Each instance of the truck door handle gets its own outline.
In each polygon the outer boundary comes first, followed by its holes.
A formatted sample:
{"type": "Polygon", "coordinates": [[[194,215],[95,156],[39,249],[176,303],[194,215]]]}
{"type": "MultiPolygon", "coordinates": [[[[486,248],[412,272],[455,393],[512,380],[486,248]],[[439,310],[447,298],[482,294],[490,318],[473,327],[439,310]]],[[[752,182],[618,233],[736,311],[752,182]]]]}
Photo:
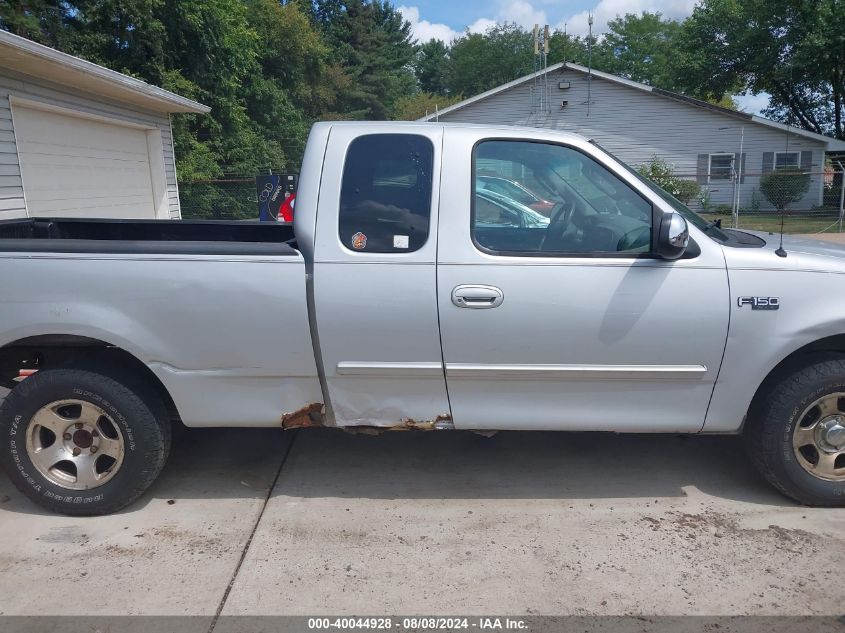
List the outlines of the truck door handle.
{"type": "Polygon", "coordinates": [[[482,285],[459,285],[454,288],[452,292],[452,303],[456,306],[461,308],[484,309],[497,307],[502,304],[504,297],[502,290],[494,286],[482,285]]]}

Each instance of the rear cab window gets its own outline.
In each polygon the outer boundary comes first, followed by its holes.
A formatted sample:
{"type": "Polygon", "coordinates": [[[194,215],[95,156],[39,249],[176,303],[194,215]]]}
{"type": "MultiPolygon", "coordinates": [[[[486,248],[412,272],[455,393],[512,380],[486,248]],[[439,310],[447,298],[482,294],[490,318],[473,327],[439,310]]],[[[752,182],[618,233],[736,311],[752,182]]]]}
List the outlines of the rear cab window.
{"type": "Polygon", "coordinates": [[[405,253],[417,251],[426,243],[429,234],[432,193],[432,179],[434,148],[428,137],[412,134],[371,134],[358,137],[350,145],[345,159],[341,189],[338,221],[339,239],[345,248],[354,252],[381,253],[405,253]]]}

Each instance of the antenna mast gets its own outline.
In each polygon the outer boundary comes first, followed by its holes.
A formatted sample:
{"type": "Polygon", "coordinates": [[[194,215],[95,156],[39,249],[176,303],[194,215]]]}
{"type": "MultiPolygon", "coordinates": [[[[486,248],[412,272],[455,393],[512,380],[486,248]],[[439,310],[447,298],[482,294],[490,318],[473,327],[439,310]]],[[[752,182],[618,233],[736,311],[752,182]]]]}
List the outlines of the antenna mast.
{"type": "Polygon", "coordinates": [[[550,48],[550,34],[548,24],[541,31],[539,24],[535,24],[533,30],[534,56],[534,63],[533,98],[532,109],[537,113],[550,111],[550,93],[547,72],[547,61],[550,48]]]}
{"type": "Polygon", "coordinates": [[[540,98],[538,84],[538,76],[539,68],[538,64],[540,47],[539,46],[539,25],[535,23],[533,30],[533,51],[534,55],[533,60],[533,66],[534,74],[532,87],[533,91],[532,98],[532,114],[536,114],[540,109],[540,98]]]}
{"type": "Polygon", "coordinates": [[[593,16],[591,11],[588,15],[588,75],[587,98],[587,117],[590,117],[591,97],[592,62],[592,34],[593,16]]]}
{"type": "Polygon", "coordinates": [[[568,24],[564,23],[563,31],[562,48],[562,60],[565,64],[567,62],[566,53],[567,37],[568,39],[567,30],[567,25],[568,24]]]}
{"type": "Polygon", "coordinates": [[[544,28],[543,39],[543,54],[542,58],[543,62],[543,68],[545,109],[547,112],[551,112],[550,99],[550,95],[547,69],[548,65],[548,55],[550,51],[550,39],[549,26],[547,23],[544,28]]]}

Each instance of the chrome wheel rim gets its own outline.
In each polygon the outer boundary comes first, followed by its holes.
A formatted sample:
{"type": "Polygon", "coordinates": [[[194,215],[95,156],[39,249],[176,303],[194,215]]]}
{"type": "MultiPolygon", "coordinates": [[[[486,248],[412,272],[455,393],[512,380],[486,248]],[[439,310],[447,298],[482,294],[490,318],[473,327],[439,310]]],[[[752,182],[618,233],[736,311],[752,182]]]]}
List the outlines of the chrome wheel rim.
{"type": "Polygon", "coordinates": [[[46,479],[57,486],[71,490],[86,490],[102,486],[115,476],[122,465],[124,454],[124,439],[119,427],[105,411],[92,403],[76,399],[68,399],[53,402],[39,409],[31,419],[27,427],[26,446],[27,454],[35,469],[46,479]]]}
{"type": "Polygon", "coordinates": [[[799,418],[793,433],[793,447],[796,458],[805,471],[818,478],[827,481],[845,481],[845,392],[835,392],[821,397],[806,408],[799,418]]]}

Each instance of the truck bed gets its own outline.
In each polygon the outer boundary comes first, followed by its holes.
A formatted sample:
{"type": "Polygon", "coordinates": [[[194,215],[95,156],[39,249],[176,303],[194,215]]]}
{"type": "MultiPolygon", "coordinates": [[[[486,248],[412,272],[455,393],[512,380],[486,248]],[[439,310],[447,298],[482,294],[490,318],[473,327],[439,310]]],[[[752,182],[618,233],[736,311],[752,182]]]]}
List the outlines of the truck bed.
{"type": "Polygon", "coordinates": [[[266,222],[171,221],[68,219],[37,218],[0,222],[0,275],[4,286],[0,302],[0,348],[22,346],[59,340],[123,350],[145,365],[168,390],[183,422],[189,426],[280,426],[283,416],[323,401],[311,340],[307,303],[305,260],[292,244],[292,227],[266,222]]]}
{"type": "Polygon", "coordinates": [[[81,219],[55,218],[28,218],[0,222],[0,252],[80,252],[220,254],[296,255],[293,226],[257,221],[81,219]]]}

